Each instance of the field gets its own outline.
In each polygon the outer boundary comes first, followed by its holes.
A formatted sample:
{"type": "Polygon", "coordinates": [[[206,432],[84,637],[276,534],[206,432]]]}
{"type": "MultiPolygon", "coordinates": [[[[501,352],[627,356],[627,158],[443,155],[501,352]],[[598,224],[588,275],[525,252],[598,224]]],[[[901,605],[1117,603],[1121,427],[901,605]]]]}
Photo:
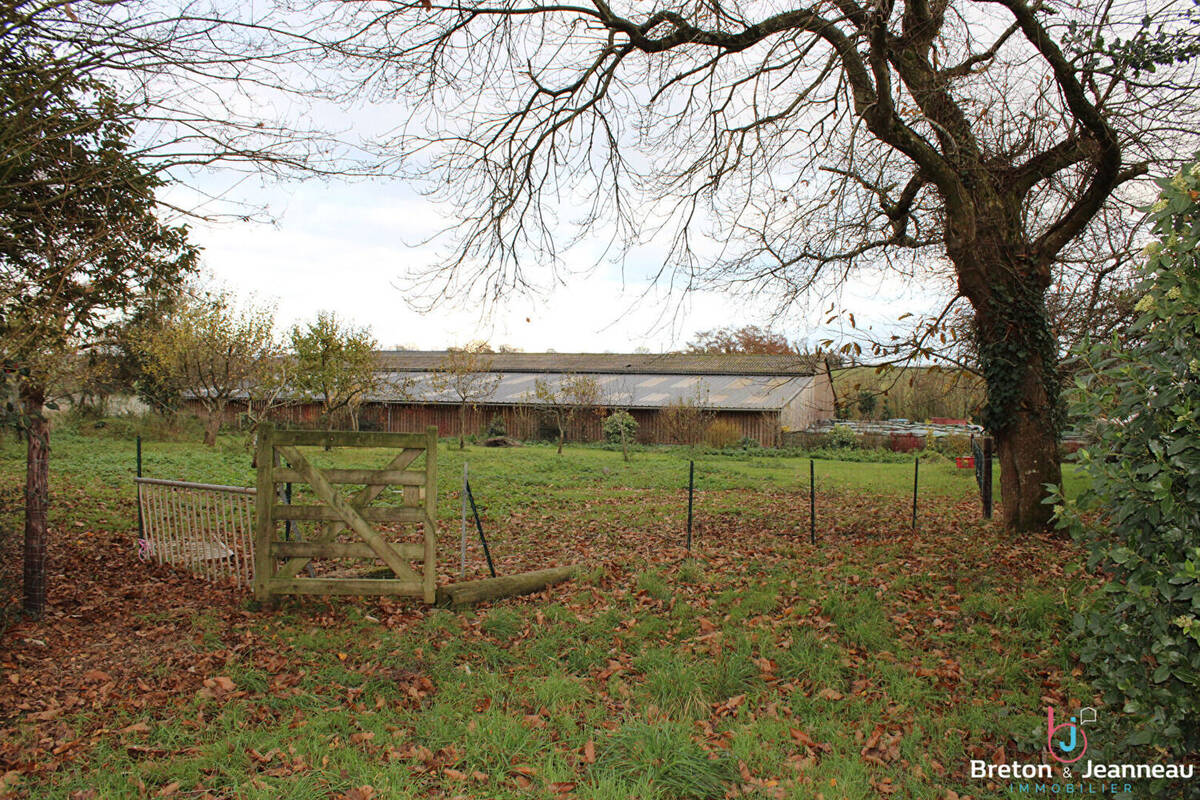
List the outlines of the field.
{"type": "MultiPolygon", "coordinates": [[[[1006,796],[1006,788],[968,777],[968,759],[1005,760],[1040,750],[1046,704],[1076,706],[1089,698],[1063,640],[1071,606],[1093,584],[1074,545],[1051,537],[1010,538],[979,516],[972,475],[944,462],[922,463],[918,529],[910,530],[912,465],[817,461],[817,544],[808,541],[808,459],[697,454],[696,547],[683,551],[688,451],[641,451],[626,465],[617,451],[533,446],[508,450],[440,448],[440,567],[445,581],[458,578],[458,485],[465,456],[500,573],[566,563],[582,564],[578,579],[536,595],[455,613],[397,600],[286,601],[277,609],[259,609],[243,594],[136,561],[131,440],[64,432],[53,444],[52,610],[44,622],[15,626],[0,641],[0,772],[11,797],[450,798],[981,798],[1006,796]]],[[[146,475],[250,485],[249,451],[231,435],[212,450],[173,440],[146,443],[146,475]]],[[[21,450],[10,440],[0,447],[0,526],[18,531],[21,450]]],[[[472,542],[470,575],[483,574],[482,554],[472,542]]]]}

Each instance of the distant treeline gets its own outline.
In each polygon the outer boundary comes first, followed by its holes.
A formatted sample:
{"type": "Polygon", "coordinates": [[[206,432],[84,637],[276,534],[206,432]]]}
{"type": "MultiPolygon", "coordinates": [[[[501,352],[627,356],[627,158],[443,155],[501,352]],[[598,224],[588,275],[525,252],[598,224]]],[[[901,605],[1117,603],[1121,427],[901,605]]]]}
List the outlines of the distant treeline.
{"type": "Polygon", "coordinates": [[[901,418],[924,421],[934,417],[971,419],[977,416],[985,398],[982,379],[966,371],[921,367],[897,367],[878,372],[874,367],[853,367],[833,371],[833,381],[837,399],[837,416],[846,419],[878,419],[901,418]]]}

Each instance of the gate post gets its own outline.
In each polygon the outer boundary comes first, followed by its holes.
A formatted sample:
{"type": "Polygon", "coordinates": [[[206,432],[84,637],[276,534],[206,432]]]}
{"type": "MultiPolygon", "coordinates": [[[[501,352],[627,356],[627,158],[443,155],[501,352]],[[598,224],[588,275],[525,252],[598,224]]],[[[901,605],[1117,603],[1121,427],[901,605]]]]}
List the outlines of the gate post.
{"type": "Polygon", "coordinates": [[[428,426],[426,430],[425,483],[424,559],[423,584],[424,601],[432,606],[436,600],[436,516],[437,512],[436,493],[436,461],[438,441],[438,430],[436,426],[428,426]]]}
{"type": "Polygon", "coordinates": [[[257,601],[264,602],[270,599],[269,582],[271,575],[271,565],[270,546],[274,535],[272,510],[271,506],[275,499],[273,476],[273,427],[269,422],[259,426],[256,453],[257,476],[256,511],[256,523],[254,531],[254,594],[257,601]]]}

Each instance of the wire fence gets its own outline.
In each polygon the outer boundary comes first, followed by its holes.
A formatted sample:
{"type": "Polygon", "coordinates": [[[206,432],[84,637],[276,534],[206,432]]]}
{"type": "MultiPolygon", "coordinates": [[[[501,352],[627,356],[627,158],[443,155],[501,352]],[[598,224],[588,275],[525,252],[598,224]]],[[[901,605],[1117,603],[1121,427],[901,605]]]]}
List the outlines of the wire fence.
{"type": "Polygon", "coordinates": [[[214,582],[228,582],[249,587],[253,578],[253,537],[255,514],[256,490],[252,488],[145,478],[135,478],[144,532],[138,543],[140,559],[181,568],[214,582]]]}

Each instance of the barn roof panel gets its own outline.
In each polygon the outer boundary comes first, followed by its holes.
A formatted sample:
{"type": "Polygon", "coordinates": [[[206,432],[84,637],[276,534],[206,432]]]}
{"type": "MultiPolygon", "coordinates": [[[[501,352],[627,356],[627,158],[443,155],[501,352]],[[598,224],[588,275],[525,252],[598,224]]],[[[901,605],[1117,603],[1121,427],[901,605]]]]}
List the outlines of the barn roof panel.
{"type": "MultiPolygon", "coordinates": [[[[491,362],[493,371],[505,373],[564,373],[678,375],[811,375],[817,364],[813,356],[803,355],[681,353],[651,354],[573,353],[497,353],[485,355],[491,362]]],[[[381,369],[404,372],[427,372],[436,369],[446,355],[446,351],[381,351],[377,355],[381,369]]]]}
{"type": "MultiPolygon", "coordinates": [[[[728,410],[779,410],[812,381],[810,376],[782,375],[733,376],[725,375],[703,375],[681,382],[676,375],[631,376],[579,373],[594,378],[601,387],[604,405],[631,408],[661,408],[681,399],[698,399],[712,408],[728,410]]],[[[451,391],[436,389],[432,372],[395,372],[384,374],[381,386],[369,396],[368,401],[429,404],[457,404],[459,399],[451,391]]],[[[530,374],[501,372],[498,377],[495,393],[481,403],[501,405],[533,404],[534,382],[530,374]]],[[[548,375],[545,379],[558,383],[567,376],[548,375]]]]}

